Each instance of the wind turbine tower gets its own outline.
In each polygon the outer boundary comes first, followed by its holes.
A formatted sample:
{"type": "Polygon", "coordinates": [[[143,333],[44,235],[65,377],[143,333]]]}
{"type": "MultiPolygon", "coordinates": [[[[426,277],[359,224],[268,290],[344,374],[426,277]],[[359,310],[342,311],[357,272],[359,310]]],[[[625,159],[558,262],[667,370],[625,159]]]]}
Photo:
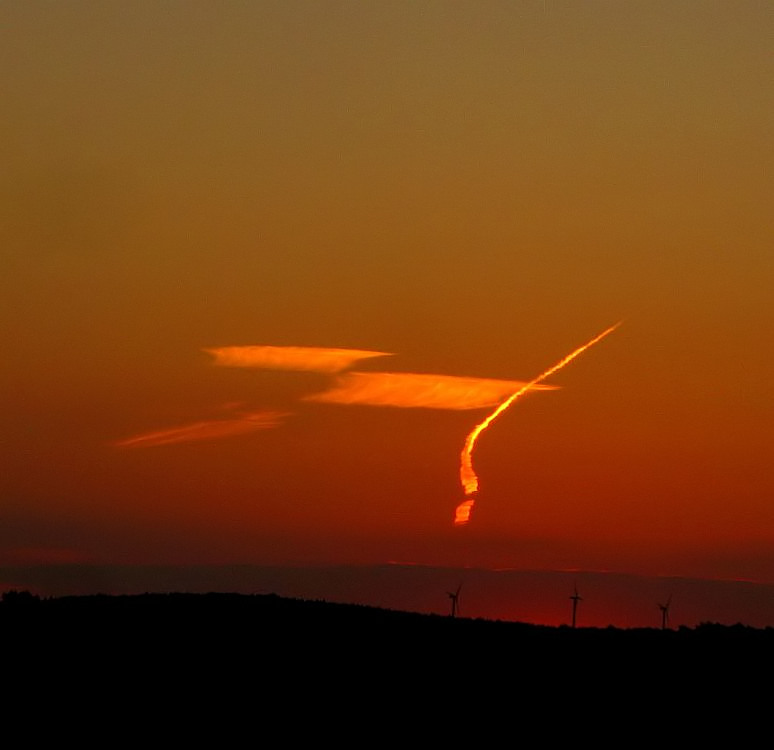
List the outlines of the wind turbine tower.
{"type": "Polygon", "coordinates": [[[457,616],[458,612],[458,601],[461,588],[462,584],[460,583],[455,592],[446,592],[451,601],[451,611],[450,616],[453,618],[457,616]]]}
{"type": "Polygon", "coordinates": [[[582,597],[578,594],[577,583],[574,588],[574,594],[570,598],[572,601],[572,618],[571,627],[574,628],[576,627],[576,620],[578,603],[582,601],[582,597]]]}
{"type": "Polygon", "coordinates": [[[661,612],[661,629],[664,630],[668,629],[669,625],[669,607],[670,609],[672,595],[670,594],[669,598],[667,599],[666,604],[659,604],[657,605],[661,612]]]}

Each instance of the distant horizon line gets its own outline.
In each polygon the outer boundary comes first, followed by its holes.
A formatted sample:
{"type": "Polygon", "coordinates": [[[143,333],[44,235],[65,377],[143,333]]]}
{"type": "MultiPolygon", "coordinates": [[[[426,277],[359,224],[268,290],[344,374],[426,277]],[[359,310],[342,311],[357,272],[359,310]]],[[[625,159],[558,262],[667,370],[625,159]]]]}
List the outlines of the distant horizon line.
{"type": "Polygon", "coordinates": [[[0,569],[81,568],[157,568],[180,569],[209,568],[279,568],[291,570],[310,569],[400,567],[440,570],[458,570],[497,573],[514,573],[618,576],[647,579],[660,579],[733,583],[743,583],[768,586],[774,586],[774,580],[691,574],[633,572],[625,570],[590,568],[529,567],[470,565],[453,565],[393,560],[381,562],[248,562],[132,562],[66,561],[32,562],[0,562],[0,569]]]}

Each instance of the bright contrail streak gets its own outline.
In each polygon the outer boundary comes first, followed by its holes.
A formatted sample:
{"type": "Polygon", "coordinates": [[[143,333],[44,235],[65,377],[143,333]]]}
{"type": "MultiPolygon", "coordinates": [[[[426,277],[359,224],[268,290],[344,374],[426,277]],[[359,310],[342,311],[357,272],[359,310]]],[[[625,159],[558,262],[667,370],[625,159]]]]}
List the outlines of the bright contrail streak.
{"type": "Polygon", "coordinates": [[[473,495],[478,491],[478,478],[472,466],[472,453],[478,438],[482,432],[520,397],[533,387],[554,373],[561,369],[578,356],[612,332],[622,324],[619,322],[604,331],[580,347],[576,349],[554,365],[520,388],[504,401],[469,433],[461,453],[460,478],[466,498],[463,502],[458,505],[455,512],[455,525],[463,525],[468,522],[475,502],[473,495]]]}

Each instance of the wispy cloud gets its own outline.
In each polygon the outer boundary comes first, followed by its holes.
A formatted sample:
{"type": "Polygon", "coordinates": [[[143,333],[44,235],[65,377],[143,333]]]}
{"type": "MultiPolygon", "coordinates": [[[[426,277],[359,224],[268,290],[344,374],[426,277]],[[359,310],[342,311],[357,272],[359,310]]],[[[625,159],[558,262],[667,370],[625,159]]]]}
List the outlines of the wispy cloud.
{"type": "MultiPolygon", "coordinates": [[[[341,404],[355,404],[409,408],[423,408],[463,410],[493,406],[525,386],[526,382],[441,375],[434,374],[349,372],[338,377],[335,383],[329,390],[305,397],[307,401],[341,404]]],[[[553,390],[554,386],[533,386],[536,390],[553,390]]]]}
{"type": "Polygon", "coordinates": [[[200,421],[172,428],[145,433],[131,437],[114,444],[119,447],[146,447],[185,442],[219,439],[248,433],[259,430],[277,427],[288,414],[280,412],[268,411],[259,411],[244,414],[240,416],[228,419],[200,421]]]}
{"type": "Polygon", "coordinates": [[[333,373],[345,370],[361,359],[386,356],[390,353],[354,349],[276,346],[229,346],[216,348],[205,348],[204,351],[216,357],[214,364],[219,366],[301,371],[311,371],[325,373],[333,373]]]}

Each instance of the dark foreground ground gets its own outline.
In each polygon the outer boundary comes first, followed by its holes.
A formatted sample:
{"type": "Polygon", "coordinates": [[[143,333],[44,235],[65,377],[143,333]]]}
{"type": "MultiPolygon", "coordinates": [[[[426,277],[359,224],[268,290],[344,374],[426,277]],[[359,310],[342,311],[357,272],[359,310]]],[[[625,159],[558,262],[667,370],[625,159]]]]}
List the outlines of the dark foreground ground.
{"type": "Polygon", "coordinates": [[[404,745],[408,735],[433,746],[465,736],[476,746],[511,733],[545,740],[573,733],[577,722],[592,728],[597,746],[628,747],[630,734],[658,730],[666,715],[694,737],[697,725],[713,728],[715,720],[733,724],[769,713],[750,709],[768,695],[774,642],[774,630],[704,625],[676,630],[554,627],[419,614],[266,595],[214,594],[156,594],[38,599],[24,592],[7,592],[0,603],[1,663],[7,721],[17,723],[20,709],[35,716],[26,731],[52,730],[57,737],[89,737],[110,747],[129,730],[159,741],[161,734],[178,747],[184,730],[188,742],[199,746],[204,732],[218,748],[260,740],[271,747],[294,747],[302,741],[357,747],[382,747],[388,736],[404,745]]]}
{"type": "Polygon", "coordinates": [[[559,658],[643,660],[665,655],[740,654],[752,649],[764,653],[774,650],[774,628],[761,629],[704,623],[694,628],[669,629],[573,628],[412,613],[363,606],[285,598],[274,595],[210,594],[151,594],[120,596],[97,595],[43,598],[16,591],[4,593],[0,606],[0,638],[30,655],[75,656],[85,661],[153,656],[163,659],[186,658],[215,661],[232,657],[263,662],[319,661],[345,665],[435,659],[454,659],[460,668],[494,658],[500,663],[539,664],[559,658]]]}

